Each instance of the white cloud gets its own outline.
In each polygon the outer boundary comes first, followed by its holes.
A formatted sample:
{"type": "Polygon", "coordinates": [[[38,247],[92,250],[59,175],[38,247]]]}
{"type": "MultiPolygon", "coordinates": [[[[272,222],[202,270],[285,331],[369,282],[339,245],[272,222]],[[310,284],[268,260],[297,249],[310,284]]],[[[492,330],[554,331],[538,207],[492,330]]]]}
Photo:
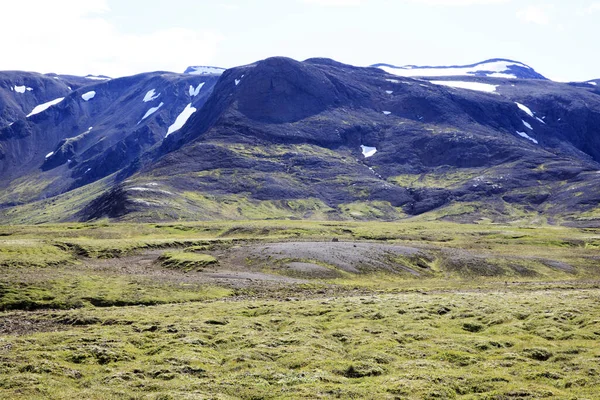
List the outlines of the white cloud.
{"type": "Polygon", "coordinates": [[[360,0],[303,0],[304,3],[312,4],[322,6],[355,6],[359,5],[364,1],[360,0]]]}
{"type": "Polygon", "coordinates": [[[547,25],[550,21],[550,17],[547,8],[543,8],[538,6],[530,6],[517,11],[517,18],[525,22],[537,24],[542,25],[547,25]]]}
{"type": "Polygon", "coordinates": [[[217,33],[178,28],[157,30],[142,34],[125,33],[107,19],[110,9],[106,0],[22,0],[18,1],[1,1],[0,6],[0,15],[8,16],[0,25],[0,37],[12,38],[3,42],[3,56],[0,62],[0,69],[20,69],[83,75],[90,74],[102,74],[112,76],[122,76],[150,70],[163,70],[182,71],[190,64],[210,64],[216,52],[217,45],[222,38],[217,33]]]}
{"type": "Polygon", "coordinates": [[[591,4],[587,7],[587,13],[591,14],[592,13],[599,12],[600,10],[600,2],[596,2],[591,4]]]}
{"type": "Polygon", "coordinates": [[[416,3],[420,3],[430,5],[456,6],[481,5],[485,5],[505,3],[512,1],[513,0],[407,0],[416,3]]]}
{"type": "MultiPolygon", "coordinates": [[[[498,4],[513,1],[511,0],[402,0],[405,2],[417,3],[426,5],[447,6],[458,6],[479,5],[498,4]]],[[[313,4],[323,6],[356,6],[367,2],[363,0],[301,0],[305,3],[313,4]]]]}

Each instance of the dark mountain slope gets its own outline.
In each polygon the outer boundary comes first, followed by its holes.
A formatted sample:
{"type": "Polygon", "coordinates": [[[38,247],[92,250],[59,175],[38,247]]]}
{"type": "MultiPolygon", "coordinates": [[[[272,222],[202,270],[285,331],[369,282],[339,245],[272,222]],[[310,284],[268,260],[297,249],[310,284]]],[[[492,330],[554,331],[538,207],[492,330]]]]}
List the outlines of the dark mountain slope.
{"type": "Polygon", "coordinates": [[[0,186],[3,190],[0,202],[5,205],[26,202],[41,198],[50,197],[103,178],[123,168],[150,148],[183,123],[187,112],[203,105],[219,76],[213,75],[201,76],[156,72],[110,80],[85,79],[92,83],[63,95],[64,99],[38,113],[20,118],[10,125],[0,129],[0,186]]]}
{"type": "Polygon", "coordinates": [[[474,90],[451,87],[457,80],[428,81],[391,76],[376,68],[357,68],[322,59],[311,59],[302,63],[284,58],[272,58],[224,72],[201,111],[193,115],[185,127],[121,172],[122,183],[87,206],[79,216],[84,219],[108,217],[131,219],[295,217],[342,218],[396,218],[435,210],[437,217],[511,219],[539,215],[555,218],[595,208],[600,200],[597,143],[599,132],[600,99],[590,84],[588,89],[539,80],[461,77],[459,84],[479,88],[474,90]]]}
{"type": "Polygon", "coordinates": [[[71,83],[63,80],[57,76],[54,77],[31,72],[15,71],[0,71],[0,129],[20,119],[22,119],[33,110],[37,105],[65,96],[72,91],[71,83]]]}

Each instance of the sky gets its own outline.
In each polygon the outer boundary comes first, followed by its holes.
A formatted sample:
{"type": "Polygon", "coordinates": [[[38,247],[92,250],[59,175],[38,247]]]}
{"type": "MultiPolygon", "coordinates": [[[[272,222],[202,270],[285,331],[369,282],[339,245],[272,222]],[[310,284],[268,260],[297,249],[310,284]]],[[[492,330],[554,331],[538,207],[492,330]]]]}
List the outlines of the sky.
{"type": "Polygon", "coordinates": [[[247,64],[272,56],[285,56],[300,60],[315,57],[325,57],[361,67],[381,62],[396,65],[465,65],[493,58],[508,58],[526,63],[548,78],[559,81],[581,81],[600,78],[600,0],[222,0],[0,0],[1,70],[22,70],[80,75],[94,74],[115,77],[160,70],[182,72],[189,65],[207,65],[227,68],[247,64]]]}

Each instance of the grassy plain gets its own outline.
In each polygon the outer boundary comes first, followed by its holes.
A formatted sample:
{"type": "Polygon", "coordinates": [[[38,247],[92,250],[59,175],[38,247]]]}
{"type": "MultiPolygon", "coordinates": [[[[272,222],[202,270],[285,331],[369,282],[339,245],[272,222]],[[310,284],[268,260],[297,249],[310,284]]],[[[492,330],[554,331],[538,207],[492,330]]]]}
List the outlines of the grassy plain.
{"type": "Polygon", "coordinates": [[[397,223],[277,221],[150,224],[70,224],[0,227],[0,398],[17,399],[260,399],[283,398],[494,399],[544,398],[595,399],[600,391],[600,230],[549,226],[473,225],[418,221],[397,223]],[[325,251],[306,253],[305,242],[325,251]]]}

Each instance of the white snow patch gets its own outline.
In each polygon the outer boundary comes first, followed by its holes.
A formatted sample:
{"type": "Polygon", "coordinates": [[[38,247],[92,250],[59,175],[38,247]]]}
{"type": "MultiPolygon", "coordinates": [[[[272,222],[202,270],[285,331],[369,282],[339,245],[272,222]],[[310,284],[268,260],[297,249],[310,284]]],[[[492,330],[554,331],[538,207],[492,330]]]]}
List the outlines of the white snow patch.
{"type": "Polygon", "coordinates": [[[89,173],[91,170],[91,168],[89,168],[83,173],[85,174],[89,173]]]}
{"type": "Polygon", "coordinates": [[[91,80],[97,80],[102,81],[111,80],[111,78],[102,76],[101,76],[88,75],[83,78],[91,80]]]}
{"type": "Polygon", "coordinates": [[[500,73],[496,72],[497,73],[487,74],[488,77],[496,78],[513,79],[517,79],[517,77],[515,75],[511,74],[500,73]]]}
{"type": "Polygon", "coordinates": [[[53,154],[54,156],[54,152],[52,152],[48,153],[45,157],[47,159],[51,157],[53,154]]]}
{"type": "Polygon", "coordinates": [[[95,97],[96,93],[95,91],[90,91],[85,93],[81,96],[83,100],[87,102],[95,97]]]}
{"type": "Polygon", "coordinates": [[[23,86],[16,86],[15,84],[14,88],[14,92],[15,91],[22,94],[26,92],[27,91],[31,91],[34,89],[29,87],[23,86]]]}
{"type": "Polygon", "coordinates": [[[495,85],[483,83],[476,82],[456,81],[431,81],[432,84],[438,85],[449,86],[449,87],[465,89],[483,92],[490,93],[494,93],[499,85],[495,85]]]}
{"type": "Polygon", "coordinates": [[[72,91],[72,88],[69,86],[66,88],[70,91],[72,91]]]}
{"type": "Polygon", "coordinates": [[[586,82],[590,85],[597,86],[597,82],[586,82]]]}
{"type": "Polygon", "coordinates": [[[202,82],[194,89],[194,87],[190,85],[189,90],[189,94],[192,98],[193,97],[197,96],[200,92],[200,91],[205,84],[206,83],[202,82]]]}
{"type": "Polygon", "coordinates": [[[538,141],[535,139],[531,137],[527,134],[525,132],[521,132],[517,131],[516,133],[520,136],[533,142],[533,143],[538,144],[538,141]]]}
{"type": "Polygon", "coordinates": [[[391,83],[395,83],[397,84],[401,82],[395,79],[386,79],[386,81],[391,83]]]}
{"type": "Polygon", "coordinates": [[[160,96],[160,92],[159,94],[155,94],[155,89],[151,89],[146,93],[144,97],[143,102],[148,102],[154,100],[160,96]]]}
{"type": "Polygon", "coordinates": [[[361,146],[363,156],[366,158],[372,157],[377,151],[378,150],[374,147],[372,147],[361,145],[360,148],[361,146]]]}
{"type": "Polygon", "coordinates": [[[528,129],[533,130],[533,129],[532,125],[527,122],[523,120],[522,121],[523,123],[528,129]]]}
{"type": "Polygon", "coordinates": [[[40,113],[44,111],[50,107],[59,103],[63,100],[64,100],[64,96],[39,105],[34,108],[26,117],[29,117],[40,113]]]}
{"type": "Polygon", "coordinates": [[[494,61],[476,65],[471,67],[440,67],[418,68],[414,66],[395,67],[383,66],[379,68],[393,75],[409,77],[427,77],[450,76],[465,76],[474,75],[478,72],[490,72],[485,76],[504,77],[514,78],[513,74],[502,74],[506,76],[502,76],[497,74],[509,72],[509,67],[514,66],[529,68],[525,65],[520,63],[504,61],[494,61]]]}
{"type": "Polygon", "coordinates": [[[544,120],[538,117],[536,117],[537,120],[543,124],[546,124],[544,120]]]}
{"type": "Polygon", "coordinates": [[[393,94],[394,91],[390,90],[386,90],[386,93],[390,95],[393,94]]]}
{"type": "Polygon", "coordinates": [[[162,101],[157,107],[153,107],[149,109],[143,117],[138,123],[138,124],[150,116],[161,108],[164,104],[162,101]]]}
{"type": "Polygon", "coordinates": [[[167,133],[165,137],[169,136],[171,133],[175,132],[183,127],[183,126],[191,116],[191,115],[198,110],[189,103],[185,108],[178,116],[175,121],[168,129],[167,133]]]}
{"type": "Polygon", "coordinates": [[[383,111],[381,112],[385,115],[389,115],[392,113],[389,111],[383,111]]]}
{"type": "Polygon", "coordinates": [[[165,190],[159,189],[153,189],[141,187],[132,187],[125,189],[129,191],[148,192],[161,193],[171,195],[174,193],[165,190]]]}
{"type": "Polygon", "coordinates": [[[240,84],[239,83],[241,82],[241,80],[244,76],[243,74],[239,79],[235,79],[235,84],[236,86],[240,84]]]}
{"type": "Polygon", "coordinates": [[[529,115],[529,116],[533,118],[534,116],[533,112],[526,106],[520,103],[516,102],[515,104],[523,111],[529,115]]]}
{"type": "Polygon", "coordinates": [[[226,69],[215,67],[195,66],[193,67],[189,67],[193,70],[189,72],[188,73],[188,74],[197,75],[222,75],[225,70],[226,69]]]}

